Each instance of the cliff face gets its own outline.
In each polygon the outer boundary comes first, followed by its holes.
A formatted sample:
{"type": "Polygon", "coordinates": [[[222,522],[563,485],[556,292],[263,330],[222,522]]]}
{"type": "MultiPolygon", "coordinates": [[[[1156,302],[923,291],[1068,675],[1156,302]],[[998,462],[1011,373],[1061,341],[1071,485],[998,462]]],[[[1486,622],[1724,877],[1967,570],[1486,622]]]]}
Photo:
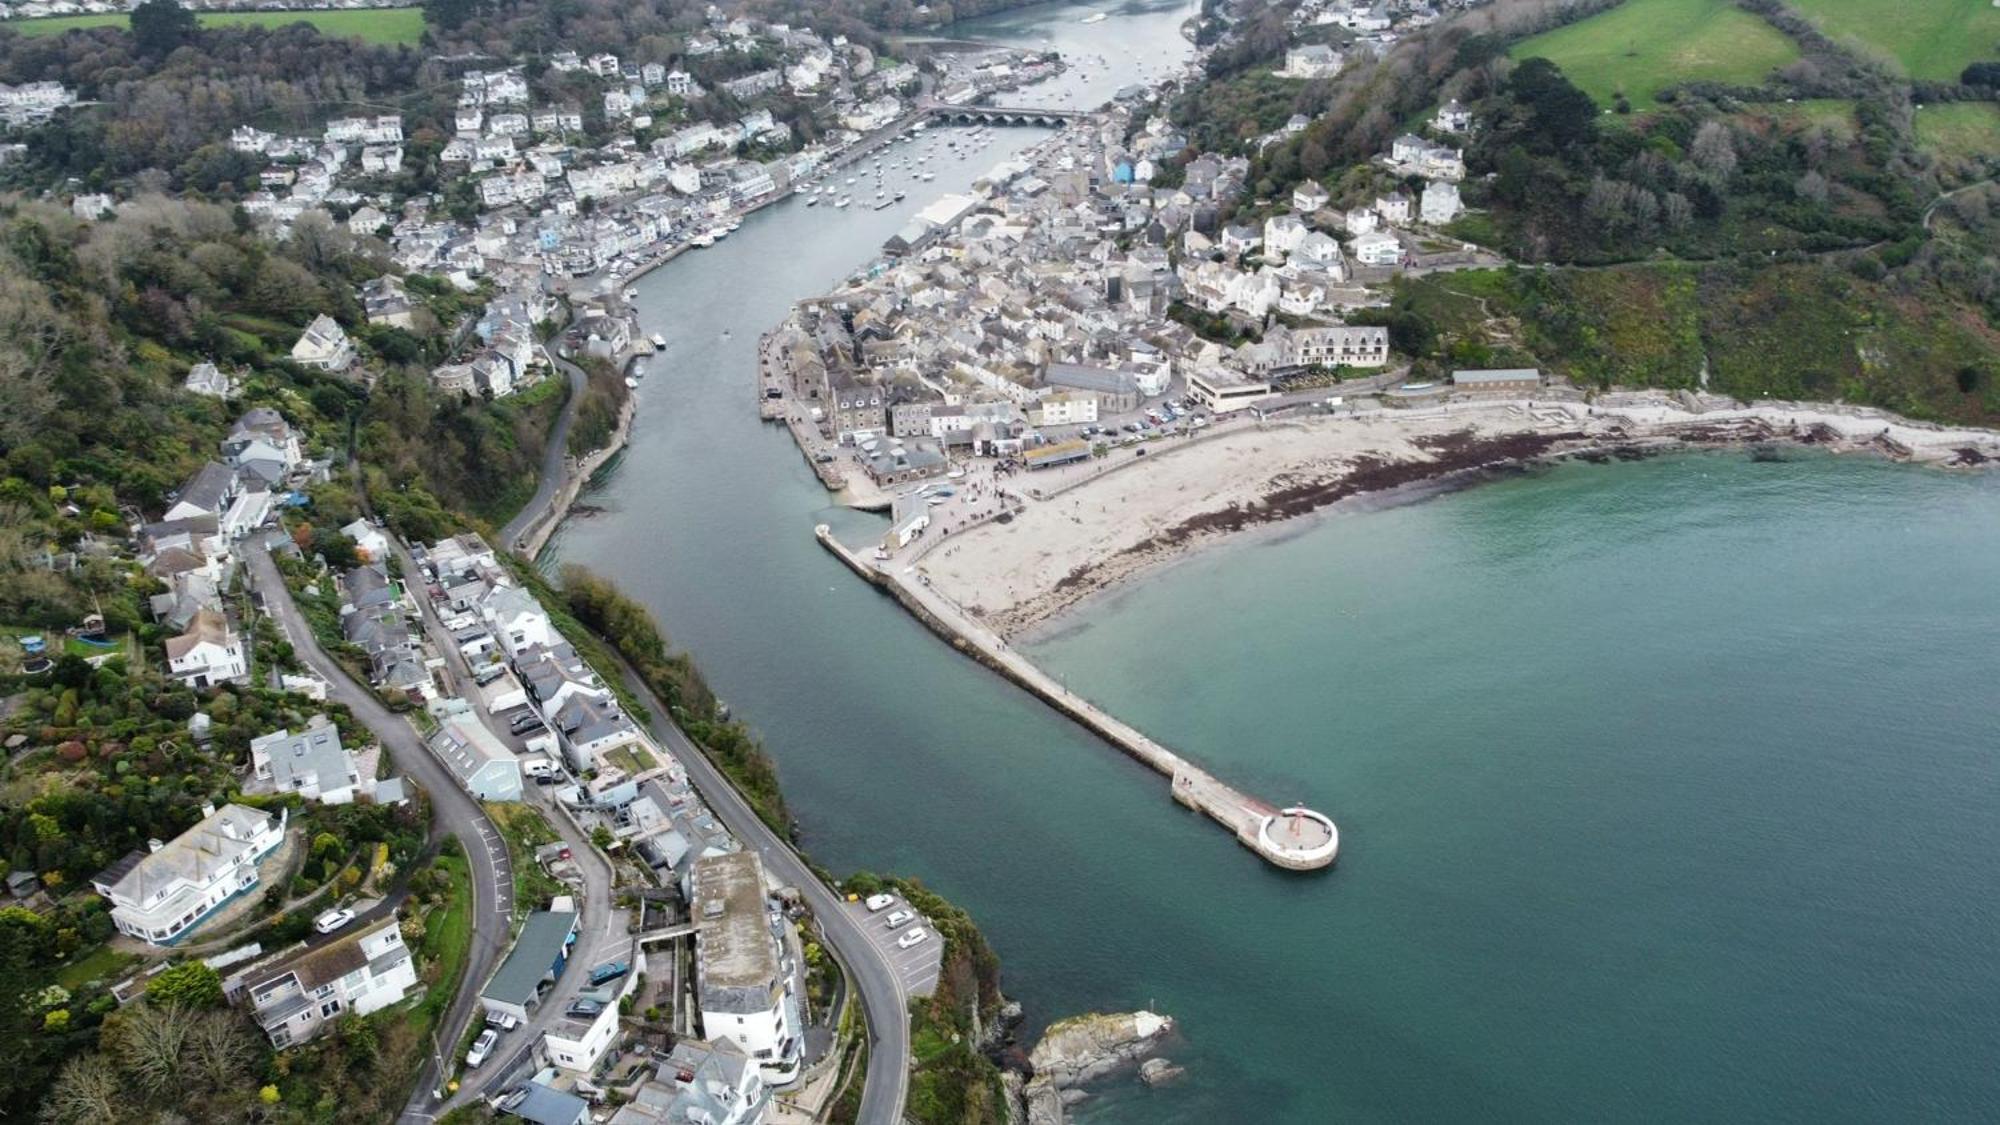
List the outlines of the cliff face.
{"type": "Polygon", "coordinates": [[[1067,1107],[1087,1096],[1081,1087],[1133,1066],[1159,1050],[1174,1028],[1172,1019],[1148,1010],[1130,1013],[1080,1015],[1051,1024],[1028,1057],[1034,1073],[1019,1092],[1021,1116],[1031,1125],[1063,1125],[1067,1107]]]}

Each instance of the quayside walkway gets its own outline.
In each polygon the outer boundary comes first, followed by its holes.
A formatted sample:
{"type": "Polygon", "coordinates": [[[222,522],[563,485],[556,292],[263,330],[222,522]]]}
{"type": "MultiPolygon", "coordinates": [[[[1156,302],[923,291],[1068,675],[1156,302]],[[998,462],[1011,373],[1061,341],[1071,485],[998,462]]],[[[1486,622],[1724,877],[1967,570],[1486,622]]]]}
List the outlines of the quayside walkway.
{"type": "Polygon", "coordinates": [[[1339,841],[1337,826],[1326,815],[1302,806],[1280,808],[1240,791],[1073,692],[1017,652],[993,631],[968,617],[955,603],[913,575],[893,572],[857,554],[836,539],[826,524],[814,528],[819,542],[865,580],[889,593],[940,636],[1167,778],[1174,801],[1205,814],[1232,832],[1238,841],[1277,867],[1300,871],[1328,867],[1336,861],[1339,841]]]}

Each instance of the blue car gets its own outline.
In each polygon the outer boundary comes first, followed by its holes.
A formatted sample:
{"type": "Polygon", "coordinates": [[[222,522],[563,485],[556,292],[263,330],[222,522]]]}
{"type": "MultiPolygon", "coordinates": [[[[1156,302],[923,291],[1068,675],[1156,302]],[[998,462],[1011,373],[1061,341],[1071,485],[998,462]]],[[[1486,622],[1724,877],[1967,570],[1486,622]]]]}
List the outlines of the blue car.
{"type": "Polygon", "coordinates": [[[629,971],[629,964],[621,961],[600,965],[592,969],[588,979],[593,986],[600,985],[623,976],[629,971]]]}

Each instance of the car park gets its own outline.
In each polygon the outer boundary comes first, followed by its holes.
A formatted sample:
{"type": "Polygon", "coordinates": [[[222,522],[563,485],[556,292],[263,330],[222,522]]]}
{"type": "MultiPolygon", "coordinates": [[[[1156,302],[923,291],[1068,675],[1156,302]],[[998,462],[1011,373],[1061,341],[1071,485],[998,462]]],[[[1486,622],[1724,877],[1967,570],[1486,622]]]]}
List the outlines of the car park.
{"type": "Polygon", "coordinates": [[[910,949],[923,942],[928,936],[927,931],[919,927],[914,927],[897,939],[897,947],[903,949],[910,949]]]}
{"type": "Polygon", "coordinates": [[[914,920],[916,916],[914,912],[909,910],[897,910],[888,915],[885,921],[888,928],[897,929],[914,920]]]}
{"type": "Polygon", "coordinates": [[[468,1051],[465,1060],[468,1068],[477,1068],[489,1057],[498,1039],[499,1031],[489,1028],[480,1034],[468,1051]]]}
{"type": "Polygon", "coordinates": [[[326,911],[314,919],[314,929],[321,934],[328,934],[336,931],[351,923],[355,917],[354,911],[345,908],[326,911]]]}

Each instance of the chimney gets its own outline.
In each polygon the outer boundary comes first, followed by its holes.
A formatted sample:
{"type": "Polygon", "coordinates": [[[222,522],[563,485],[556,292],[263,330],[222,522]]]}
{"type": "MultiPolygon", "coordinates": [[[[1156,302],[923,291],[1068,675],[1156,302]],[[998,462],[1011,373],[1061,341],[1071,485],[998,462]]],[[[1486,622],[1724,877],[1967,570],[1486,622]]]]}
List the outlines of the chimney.
{"type": "Polygon", "coordinates": [[[163,849],[164,845],[160,839],[156,838],[149,838],[147,842],[149,851],[155,853],[163,849]]]}
{"type": "Polygon", "coordinates": [[[203,819],[205,820],[211,817],[215,814],[215,809],[211,801],[203,801],[201,808],[203,819]]]}

